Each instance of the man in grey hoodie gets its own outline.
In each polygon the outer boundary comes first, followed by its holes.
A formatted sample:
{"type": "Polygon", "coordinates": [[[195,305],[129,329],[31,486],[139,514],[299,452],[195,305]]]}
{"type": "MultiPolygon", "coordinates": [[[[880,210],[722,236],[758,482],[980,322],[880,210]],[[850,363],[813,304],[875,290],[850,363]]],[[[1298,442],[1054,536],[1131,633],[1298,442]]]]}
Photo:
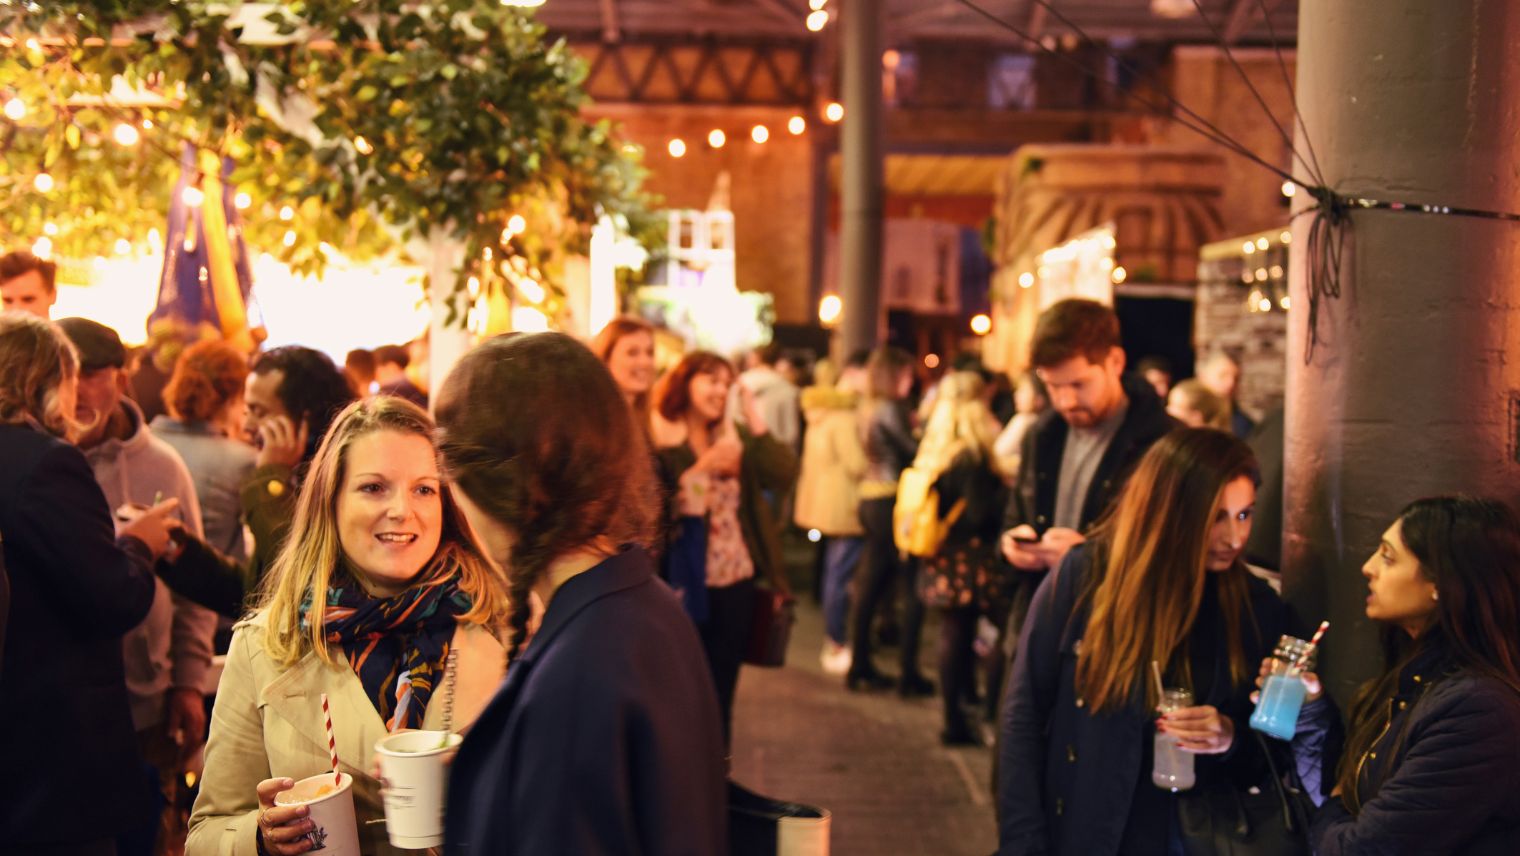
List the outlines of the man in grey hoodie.
{"type": "Polygon", "coordinates": [[[753,357],[755,364],[740,375],[730,396],[728,414],[729,420],[742,422],[743,416],[738,389],[742,385],[751,390],[768,429],[774,437],[794,451],[798,451],[801,435],[800,390],[778,371],[776,366],[782,355],[780,347],[772,342],[755,351],[753,357]]]}
{"type": "MultiPolygon", "coordinates": [[[[126,351],[114,330],[87,319],[71,318],[57,322],[78,349],[81,362],[76,417],[90,427],[78,442],[113,510],[128,505],[150,506],[161,499],[178,498],[185,530],[199,539],[202,535],[200,510],[191,475],[179,455],[168,444],[153,436],[136,404],[127,398],[126,351]]],[[[202,686],[212,658],[212,639],[216,624],[215,613],[172,594],[160,580],[147,619],[124,637],[124,664],[133,722],[143,754],[166,788],[180,776],[185,762],[204,739],[206,722],[202,686]]],[[[144,837],[156,834],[158,816],[144,819],[144,837]]],[[[134,841],[127,849],[138,849],[144,842],[134,841]]]]}

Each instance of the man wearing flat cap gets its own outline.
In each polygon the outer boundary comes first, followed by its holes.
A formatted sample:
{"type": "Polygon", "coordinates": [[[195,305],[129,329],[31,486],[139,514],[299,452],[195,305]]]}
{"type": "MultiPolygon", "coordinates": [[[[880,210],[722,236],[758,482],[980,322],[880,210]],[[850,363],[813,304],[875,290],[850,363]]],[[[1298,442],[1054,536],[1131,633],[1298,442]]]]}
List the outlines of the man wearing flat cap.
{"type": "MultiPolygon", "coordinates": [[[[129,505],[150,506],[161,500],[177,497],[185,530],[199,539],[202,533],[200,509],[191,475],[180,456],[167,443],[153,436],[138,407],[128,396],[127,352],[115,330],[85,318],[69,318],[56,322],[79,351],[80,363],[76,418],[87,427],[78,442],[113,510],[129,505]]],[[[212,640],[216,625],[215,613],[172,594],[160,580],[147,619],[124,638],[124,662],[133,722],[144,758],[154,767],[166,797],[204,736],[206,725],[201,686],[212,659],[212,640]]],[[[143,829],[128,849],[146,848],[159,836],[162,801],[156,814],[143,818],[143,829]]]]}

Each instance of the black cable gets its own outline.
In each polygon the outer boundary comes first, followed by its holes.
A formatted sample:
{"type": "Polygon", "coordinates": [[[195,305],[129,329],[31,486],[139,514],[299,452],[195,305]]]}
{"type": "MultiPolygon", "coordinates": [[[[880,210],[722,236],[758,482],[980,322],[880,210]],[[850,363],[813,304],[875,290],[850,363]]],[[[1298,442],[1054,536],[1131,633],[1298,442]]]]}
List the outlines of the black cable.
{"type": "MultiPolygon", "coordinates": [[[[1240,65],[1225,39],[1223,31],[1218,28],[1207,14],[1199,0],[1191,0],[1203,22],[1215,36],[1225,57],[1279,134],[1292,155],[1311,175],[1316,185],[1324,185],[1323,176],[1299,153],[1290,134],[1278,121],[1263,97],[1240,65]]],[[[1289,90],[1289,97],[1296,102],[1293,91],[1289,90]]]]}
{"type": "MultiPolygon", "coordinates": [[[[1268,162],[1250,150],[1169,93],[1153,84],[1152,88],[1175,110],[1184,113],[1213,133],[1206,133],[1188,122],[1173,116],[1174,121],[1254,162],[1278,176],[1298,186],[1308,189],[1313,186],[1296,178],[1288,172],[1268,162]]],[[[1108,58],[1114,61],[1122,71],[1138,71],[1121,56],[1090,36],[1074,21],[1067,17],[1046,0],[1032,0],[1076,33],[1079,38],[1096,47],[1108,58]]],[[[958,0],[962,3],[1050,53],[1094,78],[1108,82],[1105,77],[1047,48],[1027,34],[981,9],[969,0],[958,0]]],[[[1125,94],[1156,112],[1162,112],[1154,103],[1148,102],[1131,93],[1125,94]]]]}
{"type": "Polygon", "coordinates": [[[1304,140],[1312,165],[1312,171],[1318,184],[1325,185],[1325,180],[1310,134],[1302,116],[1296,97],[1296,89],[1294,80],[1288,73],[1277,32],[1271,18],[1272,11],[1267,8],[1264,0],[1256,0],[1267,26],[1274,53],[1299,126],[1303,130],[1304,140]]]}
{"type": "MultiPolygon", "coordinates": [[[[1212,132],[1203,129],[1181,118],[1173,117],[1173,121],[1209,140],[1227,148],[1294,184],[1308,189],[1312,186],[1296,178],[1289,173],[1269,163],[1218,129],[1168,94],[1161,92],[1160,94],[1177,109],[1197,118],[1203,124],[1211,128],[1212,132]]],[[[1047,48],[1037,39],[1010,23],[979,6],[971,0],[956,0],[961,4],[994,23],[1014,34],[1039,50],[1052,56],[1095,80],[1109,82],[1105,76],[1066,55],[1047,48]]],[[[1156,113],[1164,112],[1158,104],[1147,100],[1133,92],[1123,92],[1125,97],[1156,113]]],[[[1126,69],[1130,68],[1123,60],[1109,52],[1108,57],[1115,59],[1126,69]]],[[[1039,0],[1034,0],[1049,9],[1049,5],[1039,0]]],[[[1061,14],[1051,9],[1059,18],[1061,14]]],[[[1079,31],[1079,36],[1087,37],[1079,31]]]]}

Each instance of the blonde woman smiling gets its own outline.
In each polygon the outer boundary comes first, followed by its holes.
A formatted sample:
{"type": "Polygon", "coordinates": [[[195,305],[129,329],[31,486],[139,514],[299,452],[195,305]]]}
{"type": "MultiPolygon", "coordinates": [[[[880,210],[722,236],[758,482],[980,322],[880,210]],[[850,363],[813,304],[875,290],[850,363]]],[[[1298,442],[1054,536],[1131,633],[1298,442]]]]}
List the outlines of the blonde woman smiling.
{"type": "Polygon", "coordinates": [[[430,420],[419,407],[384,395],[351,405],[339,415],[317,452],[299,497],[289,538],[274,565],[259,609],[237,626],[213,712],[202,785],[190,823],[187,854],[260,853],[290,856],[312,850],[305,807],[274,807],[275,796],[299,780],[330,768],[320,697],[328,695],[341,769],[352,776],[362,851],[367,854],[388,854],[378,782],[368,774],[374,742],[392,730],[443,727],[443,695],[453,692],[453,729],[462,731],[484,707],[504,676],[505,652],[492,631],[507,623],[506,587],[489,581],[493,571],[470,539],[462,515],[441,480],[430,420]]]}

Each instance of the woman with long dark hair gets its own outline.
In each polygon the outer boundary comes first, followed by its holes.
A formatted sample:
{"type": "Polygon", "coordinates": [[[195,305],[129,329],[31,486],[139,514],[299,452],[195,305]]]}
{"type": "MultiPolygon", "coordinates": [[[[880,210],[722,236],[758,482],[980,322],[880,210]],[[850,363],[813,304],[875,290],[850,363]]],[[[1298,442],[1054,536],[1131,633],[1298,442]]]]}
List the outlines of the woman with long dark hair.
{"type": "MultiPolygon", "coordinates": [[[[797,475],[796,453],[771,435],[747,388],[739,387],[745,419],[743,424],[726,421],[726,407],[736,375],[727,361],[711,352],[696,351],[686,355],[662,380],[656,392],[656,412],[671,427],[658,450],[661,475],[666,481],[668,519],[681,519],[681,538],[695,535],[704,547],[701,563],[705,579],[688,582],[703,588],[695,616],[718,693],[726,740],[731,734],[732,707],[742,660],[752,632],[757,579],[782,592],[789,591],[780,548],[779,523],[764,494],[789,491],[797,475]]],[[[691,612],[693,598],[685,598],[691,612]]]]}
{"type": "Polygon", "coordinates": [[[446,853],[708,854],[726,852],[724,754],[716,696],[695,630],[643,548],[654,540],[661,509],[645,439],[633,428],[627,403],[604,365],[583,345],[562,334],[546,333],[489,339],[456,364],[435,399],[442,455],[462,507],[491,559],[505,571],[511,605],[508,678],[466,737],[452,766],[445,830],[446,853]],[[528,641],[533,602],[543,604],[542,618],[528,641]]]}
{"type": "MultiPolygon", "coordinates": [[[[1520,518],[1501,502],[1469,497],[1440,497],[1417,500],[1404,509],[1361,570],[1370,586],[1365,615],[1384,626],[1384,672],[1361,687],[1351,706],[1347,736],[1338,764],[1317,751],[1335,718],[1329,704],[1306,705],[1294,744],[1306,782],[1334,769],[1335,788],[1316,819],[1312,837],[1319,854],[1512,854],[1520,852],[1520,681],[1520,518]]],[[[1316,691],[1318,680],[1310,673],[1305,680],[1316,691]]]]}
{"type": "Polygon", "coordinates": [[[1144,455],[1110,513],[1040,586],[1032,601],[1009,683],[1001,727],[999,795],[1000,854],[1163,854],[1183,851],[1179,796],[1152,778],[1168,763],[1193,768],[1197,788],[1204,791],[1253,778],[1261,753],[1246,731],[1255,668],[1279,637],[1286,619],[1284,606],[1265,583],[1251,576],[1240,557],[1250,527],[1256,491],[1256,464],[1248,446],[1228,434],[1210,429],[1180,429],[1161,439],[1144,455]],[[1165,708],[1154,673],[1157,668],[1166,687],[1190,691],[1191,703],[1168,691],[1165,708]]]}

